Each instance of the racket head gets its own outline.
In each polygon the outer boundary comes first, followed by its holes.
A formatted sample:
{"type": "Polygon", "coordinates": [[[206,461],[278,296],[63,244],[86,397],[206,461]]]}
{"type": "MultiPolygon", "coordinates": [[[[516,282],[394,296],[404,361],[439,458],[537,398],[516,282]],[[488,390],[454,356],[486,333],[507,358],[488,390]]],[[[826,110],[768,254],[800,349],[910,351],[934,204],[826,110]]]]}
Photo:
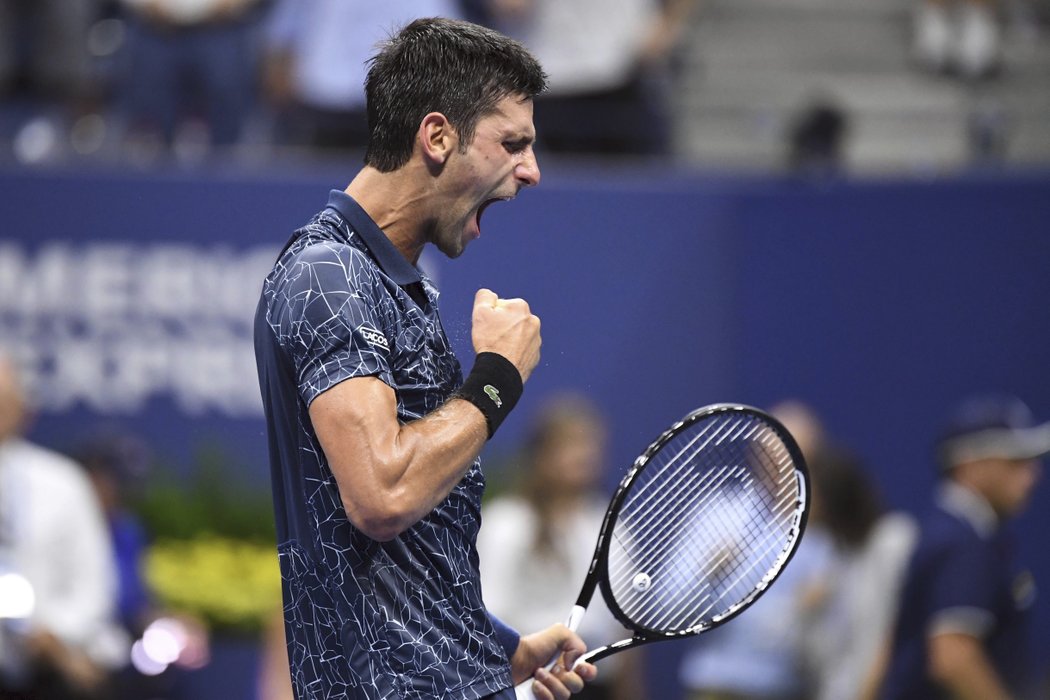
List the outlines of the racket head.
{"type": "Polygon", "coordinates": [[[797,550],[807,523],[810,499],[807,467],[798,445],[783,425],[763,410],[740,404],[718,404],[696,409],[659,436],[634,463],[614,495],[603,524],[596,559],[598,584],[613,616],[635,633],[634,643],[698,634],[725,623],[756,601],[778,577],[797,550]]]}

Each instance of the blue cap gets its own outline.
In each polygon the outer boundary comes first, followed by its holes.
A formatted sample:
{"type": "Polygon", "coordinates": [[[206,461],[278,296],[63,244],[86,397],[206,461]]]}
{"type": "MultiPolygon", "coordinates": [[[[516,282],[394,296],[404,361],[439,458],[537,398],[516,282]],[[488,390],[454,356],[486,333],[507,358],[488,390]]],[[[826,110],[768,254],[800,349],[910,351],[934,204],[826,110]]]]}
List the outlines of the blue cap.
{"type": "Polygon", "coordinates": [[[1018,398],[1011,396],[978,396],[963,401],[950,413],[937,443],[943,466],[949,468],[961,462],[992,458],[1015,459],[1033,459],[1050,453],[1050,423],[1036,424],[1029,408],[1018,398]]]}

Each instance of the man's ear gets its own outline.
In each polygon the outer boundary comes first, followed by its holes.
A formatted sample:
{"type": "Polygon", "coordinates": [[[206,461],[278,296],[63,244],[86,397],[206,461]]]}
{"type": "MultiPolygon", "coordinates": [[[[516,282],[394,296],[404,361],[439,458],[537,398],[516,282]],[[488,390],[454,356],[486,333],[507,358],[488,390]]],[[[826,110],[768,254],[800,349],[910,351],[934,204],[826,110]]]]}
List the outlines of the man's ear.
{"type": "Polygon", "coordinates": [[[420,145],[422,153],[426,161],[433,166],[443,166],[449,156],[458,146],[458,135],[452,125],[444,115],[438,112],[431,112],[426,115],[421,122],[417,135],[417,139],[420,145]]]}

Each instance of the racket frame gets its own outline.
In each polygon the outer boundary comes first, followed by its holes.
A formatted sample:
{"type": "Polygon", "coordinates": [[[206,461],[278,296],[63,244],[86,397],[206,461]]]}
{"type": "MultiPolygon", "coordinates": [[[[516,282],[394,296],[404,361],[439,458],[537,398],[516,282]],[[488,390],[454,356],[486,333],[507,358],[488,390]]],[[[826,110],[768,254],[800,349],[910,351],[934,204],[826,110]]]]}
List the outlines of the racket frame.
{"type": "Polygon", "coordinates": [[[807,464],[795,440],[780,422],[761,409],[738,403],[720,403],[702,407],[691,412],[659,435],[634,462],[614,492],[602,524],[592,560],[570,619],[570,628],[574,629],[593,597],[595,588],[600,587],[607,606],[617,620],[633,632],[633,636],[587,652],[577,662],[593,662],[625,649],[650,643],[697,635],[719,626],[740,614],[758,599],[780,575],[797,551],[808,521],[810,498],[810,483],[807,464]],[[796,477],[800,481],[799,496],[795,505],[796,518],[792,524],[793,533],[779,567],[765,577],[752,593],[724,614],[716,616],[712,621],[684,630],[671,632],[641,628],[620,609],[610,588],[608,572],[608,556],[615,525],[622,507],[635,481],[662,447],[692,424],[704,418],[720,413],[735,413],[751,415],[768,424],[783,442],[794,464],[796,477]]]}

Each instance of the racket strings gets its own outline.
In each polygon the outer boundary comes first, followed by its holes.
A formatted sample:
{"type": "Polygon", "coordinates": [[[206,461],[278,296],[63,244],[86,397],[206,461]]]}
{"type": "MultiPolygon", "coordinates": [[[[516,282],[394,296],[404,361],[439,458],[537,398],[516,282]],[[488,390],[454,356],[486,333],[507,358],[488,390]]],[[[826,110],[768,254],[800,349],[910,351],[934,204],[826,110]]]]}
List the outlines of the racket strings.
{"type": "MultiPolygon", "coordinates": [[[[660,559],[666,559],[673,562],[675,552],[666,552],[668,546],[684,547],[687,543],[680,536],[683,524],[692,519],[697,511],[707,507],[706,501],[711,501],[718,488],[735,475],[726,468],[710,475],[712,478],[709,484],[697,484],[689,500],[675,499],[664,499],[660,510],[650,509],[646,516],[637,521],[621,515],[621,521],[628,527],[614,530],[614,537],[626,551],[634,548],[630,539],[621,539],[622,534],[630,532],[643,532],[657,524],[659,529],[654,529],[657,536],[647,539],[640,558],[632,558],[632,563],[640,567],[650,567],[660,559]]],[[[610,571],[618,577],[627,570],[620,566],[610,571]]]]}
{"type": "Polygon", "coordinates": [[[664,563],[660,577],[663,590],[675,590],[675,598],[660,595],[647,598],[637,597],[633,605],[627,607],[628,614],[645,622],[646,626],[657,629],[676,629],[689,628],[727,612],[739,601],[746,600],[746,594],[757,588],[767,567],[757,568],[764,563],[761,558],[781,551],[780,538],[773,537],[752,544],[753,550],[749,558],[745,559],[742,550],[724,546],[721,553],[704,565],[689,561],[688,557],[670,559],[672,570],[664,563]]]}
{"type": "MultiPolygon", "coordinates": [[[[647,528],[655,522],[662,522],[667,516],[667,512],[677,504],[666,496],[688,482],[695,482],[695,475],[689,466],[697,456],[709,447],[712,441],[719,437],[719,429],[729,430],[732,426],[715,424],[701,427],[686,443],[683,447],[664,461],[659,461],[642,474],[634,486],[632,512],[646,514],[634,516],[633,527],[641,529],[647,528]],[[662,471],[677,463],[678,467],[671,474],[662,471]],[[657,487],[651,488],[654,483],[657,487]]],[[[702,474],[701,480],[711,477],[716,477],[730,468],[726,467],[717,473],[702,474]]],[[[700,483],[696,483],[696,488],[702,491],[704,486],[700,483]]],[[[621,513],[621,519],[626,519],[626,515],[621,513]]],[[[656,456],[663,455],[664,449],[656,456]]]]}
{"type": "Polygon", "coordinates": [[[628,617],[653,630],[679,631],[702,626],[742,605],[759,591],[785,561],[798,521],[799,485],[791,455],[775,431],[757,418],[733,416],[731,420],[715,419],[697,421],[653,454],[621,508],[609,554],[608,579],[617,603],[628,617]]]}
{"type": "MultiPolygon", "coordinates": [[[[639,547],[623,536],[629,529],[614,528],[614,538],[621,547],[611,551],[623,555],[609,562],[610,580],[623,580],[624,576],[630,572],[645,571],[652,570],[662,559],[676,567],[675,551],[670,553],[666,551],[669,546],[683,547],[684,543],[678,534],[696,507],[695,501],[706,497],[713,491],[709,489],[697,489],[691,501],[676,509],[673,516],[662,511],[651,511],[642,527],[650,527],[651,522],[656,520],[656,515],[667,515],[661,522],[657,537],[650,539],[644,547],[639,547]],[[671,518],[669,523],[667,517],[671,518]]],[[[719,481],[723,481],[731,476],[726,469],[719,473],[710,475],[719,481]]],[[[706,585],[705,579],[698,579],[698,583],[706,585]]],[[[637,610],[633,610],[628,613],[633,614],[637,610]]],[[[678,576],[679,581],[685,577],[678,576]]]]}
{"type": "Polygon", "coordinates": [[[688,543],[684,539],[677,543],[677,551],[667,556],[667,562],[673,570],[663,572],[664,586],[673,581],[676,596],[674,600],[657,597],[637,597],[633,605],[626,606],[625,613],[635,619],[649,619],[647,626],[656,629],[681,628],[675,620],[701,620],[713,615],[712,610],[727,597],[718,591],[749,591],[754,589],[760,578],[744,579],[751,573],[765,574],[755,570],[765,556],[779,551],[783,538],[776,536],[757,536],[752,532],[752,549],[746,560],[751,563],[741,567],[733,563],[744,560],[745,553],[738,542],[727,543],[716,556],[698,567],[686,557],[681,556],[688,543]],[[711,592],[702,595],[705,588],[711,592]]]}
{"type": "MultiPolygon", "coordinates": [[[[702,545],[708,553],[708,560],[699,560],[694,556],[689,556],[683,539],[674,555],[674,572],[678,576],[664,577],[667,582],[693,579],[707,581],[714,597],[710,602],[697,607],[699,616],[708,615],[726,596],[741,597],[733,591],[738,584],[743,584],[746,591],[758,583],[758,579],[745,580],[750,575],[755,573],[756,566],[762,562],[761,558],[776,548],[774,543],[780,539],[774,535],[770,538],[764,538],[762,534],[752,531],[743,536],[751,538],[752,556],[747,558],[748,553],[738,541],[722,536],[721,541],[712,543],[709,537],[702,545]]],[[[662,618],[652,623],[663,625],[667,621],[662,618]]],[[[709,529],[714,529],[709,518],[707,525],[709,529]]],[[[651,601],[649,608],[657,607],[651,601]]],[[[681,608],[674,608],[677,613],[681,608]]]]}
{"type": "MultiPolygon", "coordinates": [[[[715,606],[724,601],[723,597],[714,594],[700,595],[693,591],[697,589],[712,588],[702,577],[694,579],[696,583],[689,589],[684,589],[677,598],[678,602],[676,606],[661,610],[656,604],[650,603],[648,610],[643,612],[658,612],[652,618],[651,626],[656,629],[666,629],[672,626],[675,619],[713,618],[715,606]]],[[[730,582],[721,581],[722,588],[734,588],[761,561],[754,557],[752,566],[738,573],[737,579],[730,582]]],[[[770,554],[780,543],[768,537],[763,544],[763,554],[770,554]]],[[[748,598],[744,597],[734,602],[739,605],[748,598]]],[[[727,612],[734,606],[729,606],[727,612]]],[[[749,590],[755,590],[752,586],[749,590]]]]}
{"type": "MultiPolygon", "coordinates": [[[[680,463],[673,475],[662,474],[659,470],[651,471],[652,475],[646,484],[640,485],[637,498],[638,502],[632,505],[632,514],[621,513],[621,521],[628,524],[633,531],[644,531],[655,523],[659,523],[665,531],[663,537],[649,542],[650,560],[662,554],[661,546],[675,537],[677,530],[676,525],[688,519],[696,512],[707,508],[710,502],[722,495],[719,490],[725,485],[727,479],[744,475],[745,469],[739,466],[733,473],[728,466],[702,474],[698,479],[688,468],[690,463],[685,461],[680,463]],[[692,488],[693,498],[689,500],[669,496],[677,491],[684,484],[692,488]],[[659,483],[660,489],[647,498],[641,497],[651,483],[659,483]],[[658,495],[661,499],[654,505],[653,501],[658,495]],[[673,510],[678,515],[670,515],[673,510]]],[[[682,458],[684,451],[678,453],[668,461],[668,465],[682,458]]],[[[693,459],[706,445],[702,445],[686,459],[693,459]]],[[[696,437],[689,444],[696,443],[696,437]]],[[[650,562],[635,562],[641,564],[650,562]]]]}

